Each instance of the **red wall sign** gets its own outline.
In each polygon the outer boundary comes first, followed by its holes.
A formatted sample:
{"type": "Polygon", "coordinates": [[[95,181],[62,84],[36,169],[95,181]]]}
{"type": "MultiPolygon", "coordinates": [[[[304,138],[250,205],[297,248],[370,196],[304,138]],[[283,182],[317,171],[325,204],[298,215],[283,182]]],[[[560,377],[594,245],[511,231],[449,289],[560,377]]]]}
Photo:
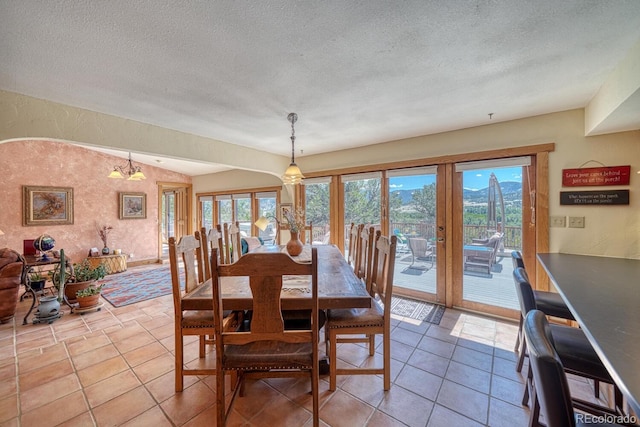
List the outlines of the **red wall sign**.
{"type": "Polygon", "coordinates": [[[568,169],[563,169],[562,174],[562,185],[566,187],[589,186],[601,186],[628,185],[630,181],[630,165],[626,166],[617,166],[590,168],[568,169]]]}

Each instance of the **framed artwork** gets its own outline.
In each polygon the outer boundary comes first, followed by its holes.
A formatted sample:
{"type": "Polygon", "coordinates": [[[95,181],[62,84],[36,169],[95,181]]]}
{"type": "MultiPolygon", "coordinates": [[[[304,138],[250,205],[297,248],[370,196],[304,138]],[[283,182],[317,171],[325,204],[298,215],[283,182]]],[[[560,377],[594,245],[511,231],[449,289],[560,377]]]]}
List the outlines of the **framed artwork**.
{"type": "Polygon", "coordinates": [[[138,193],[120,192],[119,215],[119,219],[146,219],[146,193],[138,193]]]}
{"type": "Polygon", "coordinates": [[[23,226],[53,225],[73,224],[74,220],[73,213],[73,187],[28,186],[23,186],[23,226]]]}
{"type": "Polygon", "coordinates": [[[282,225],[287,223],[285,219],[285,213],[290,212],[291,212],[293,208],[291,203],[281,203],[280,206],[280,214],[278,219],[282,225]]]}

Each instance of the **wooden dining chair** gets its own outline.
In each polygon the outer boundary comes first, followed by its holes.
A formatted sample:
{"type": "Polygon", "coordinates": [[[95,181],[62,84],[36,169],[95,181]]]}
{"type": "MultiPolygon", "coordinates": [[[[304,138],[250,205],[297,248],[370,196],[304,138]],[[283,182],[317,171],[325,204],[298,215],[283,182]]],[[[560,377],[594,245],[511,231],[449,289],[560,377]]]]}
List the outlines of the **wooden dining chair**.
{"type": "MultiPolygon", "coordinates": [[[[358,247],[358,254],[356,258],[357,262],[354,270],[357,276],[364,282],[366,287],[371,295],[371,272],[373,256],[374,240],[375,236],[374,226],[368,227],[363,227],[360,234],[360,239],[358,247]]],[[[378,238],[380,235],[378,231],[378,238]]]]}
{"type": "MultiPolygon", "coordinates": [[[[196,238],[200,238],[201,243],[202,263],[202,270],[204,274],[204,280],[207,280],[211,278],[211,272],[210,257],[213,252],[213,249],[217,249],[218,256],[222,255],[223,242],[222,241],[222,229],[219,224],[207,232],[206,228],[202,227],[199,234],[196,238]]],[[[224,263],[224,260],[219,260],[220,263],[224,263]]]]}
{"type": "Polygon", "coordinates": [[[347,262],[354,268],[354,272],[356,267],[357,257],[359,251],[359,247],[360,235],[361,231],[364,226],[363,224],[356,225],[352,222],[351,224],[349,236],[349,244],[347,258],[347,262]]]}
{"type": "Polygon", "coordinates": [[[313,426],[319,426],[319,399],[318,314],[317,249],[312,248],[310,262],[298,263],[284,253],[248,253],[233,264],[220,265],[216,256],[212,257],[213,310],[216,333],[216,388],[217,426],[224,426],[228,414],[238,394],[243,395],[243,380],[248,376],[262,378],[300,376],[308,377],[311,381],[311,386],[313,405],[313,426]],[[220,327],[223,320],[223,307],[221,295],[221,280],[238,276],[248,276],[253,302],[252,318],[248,330],[239,332],[225,331],[220,327]],[[283,279],[285,275],[310,276],[311,292],[311,316],[310,329],[300,330],[285,330],[282,316],[281,303],[283,279]],[[238,373],[238,386],[234,388],[228,411],[225,396],[225,377],[224,372],[233,371],[238,373]]]}
{"type": "Polygon", "coordinates": [[[199,336],[199,356],[202,360],[205,356],[205,343],[207,335],[214,336],[215,328],[212,310],[182,310],[182,298],[184,294],[193,291],[202,284],[198,277],[196,261],[198,257],[197,251],[200,247],[200,242],[192,235],[184,235],[177,244],[174,237],[169,237],[169,255],[174,307],[175,341],[175,391],[180,393],[183,389],[183,375],[214,375],[216,372],[215,368],[205,368],[185,369],[184,362],[184,336],[195,335],[199,336]],[[184,274],[181,279],[179,266],[180,262],[183,262],[184,274]]]}
{"type": "MultiPolygon", "coordinates": [[[[381,236],[377,238],[373,257],[371,286],[372,294],[377,297],[372,299],[372,307],[360,309],[329,309],[325,326],[325,335],[328,335],[327,346],[327,351],[330,361],[330,390],[336,390],[337,375],[360,375],[383,374],[383,390],[389,390],[391,386],[390,357],[391,348],[390,333],[391,299],[393,288],[393,281],[397,236],[381,236]],[[369,338],[353,337],[353,335],[382,335],[383,343],[383,368],[338,368],[337,345],[341,343],[352,343],[369,342],[369,338]]],[[[370,342],[369,349],[370,356],[375,355],[375,346],[370,342]]]]}

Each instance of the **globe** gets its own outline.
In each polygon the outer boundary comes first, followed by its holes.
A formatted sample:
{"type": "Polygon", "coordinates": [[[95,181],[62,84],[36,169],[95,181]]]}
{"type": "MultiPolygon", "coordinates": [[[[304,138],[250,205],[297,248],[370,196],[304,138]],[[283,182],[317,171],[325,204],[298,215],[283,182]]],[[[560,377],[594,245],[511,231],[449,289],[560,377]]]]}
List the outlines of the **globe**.
{"type": "Polygon", "coordinates": [[[50,235],[44,234],[34,240],[33,247],[42,253],[42,259],[47,261],[46,251],[49,251],[53,249],[55,245],[55,241],[50,235]]]}

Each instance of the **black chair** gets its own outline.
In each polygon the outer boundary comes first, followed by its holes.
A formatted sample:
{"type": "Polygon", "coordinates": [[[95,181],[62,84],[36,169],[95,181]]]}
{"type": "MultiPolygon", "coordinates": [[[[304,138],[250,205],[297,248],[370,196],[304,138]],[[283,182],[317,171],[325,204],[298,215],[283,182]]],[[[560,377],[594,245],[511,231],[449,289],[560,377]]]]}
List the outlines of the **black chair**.
{"type": "MultiPolygon", "coordinates": [[[[596,381],[615,384],[582,330],[578,328],[563,325],[551,324],[549,328],[553,337],[555,349],[559,356],[565,371],[572,374],[596,381]]],[[[514,270],[513,275],[523,318],[530,312],[536,309],[534,293],[523,268],[518,267],[514,270]]],[[[539,408],[538,403],[531,390],[533,383],[533,377],[530,363],[522,403],[527,406],[530,394],[532,398],[531,414],[532,426],[537,423],[539,408]]],[[[619,389],[614,385],[614,408],[622,408],[622,395],[619,389]]],[[[523,346],[521,358],[528,353],[526,339],[523,346]]],[[[574,399],[574,405],[580,405],[585,402],[574,399]]],[[[598,415],[608,409],[600,406],[601,410],[598,415]]]]}
{"type": "MultiPolygon", "coordinates": [[[[569,320],[575,320],[572,314],[560,295],[556,292],[552,292],[533,290],[536,309],[545,313],[546,315],[569,320]]],[[[522,327],[524,318],[522,312],[519,321],[519,329],[514,351],[518,352],[519,358],[516,368],[517,372],[521,372],[524,359],[524,353],[523,349],[524,345],[523,329],[522,327]]],[[[525,269],[524,260],[520,251],[511,251],[514,272],[518,268],[525,269]]],[[[528,275],[524,271],[528,282],[528,275]]],[[[599,397],[597,393],[595,397],[599,397]]]]}
{"type": "MultiPolygon", "coordinates": [[[[578,406],[572,398],[562,361],[554,347],[556,340],[544,313],[539,310],[532,310],[527,314],[523,323],[524,335],[529,351],[529,359],[533,374],[533,382],[532,397],[539,402],[547,427],[617,426],[619,424],[597,423],[594,418],[584,414],[574,412],[574,408],[583,411],[588,410],[583,406],[578,406]]],[[[615,412],[605,412],[615,416],[615,412]]],[[[591,409],[600,410],[603,408],[597,407],[591,409]]],[[[583,403],[591,406],[590,402],[583,403]]]]}

